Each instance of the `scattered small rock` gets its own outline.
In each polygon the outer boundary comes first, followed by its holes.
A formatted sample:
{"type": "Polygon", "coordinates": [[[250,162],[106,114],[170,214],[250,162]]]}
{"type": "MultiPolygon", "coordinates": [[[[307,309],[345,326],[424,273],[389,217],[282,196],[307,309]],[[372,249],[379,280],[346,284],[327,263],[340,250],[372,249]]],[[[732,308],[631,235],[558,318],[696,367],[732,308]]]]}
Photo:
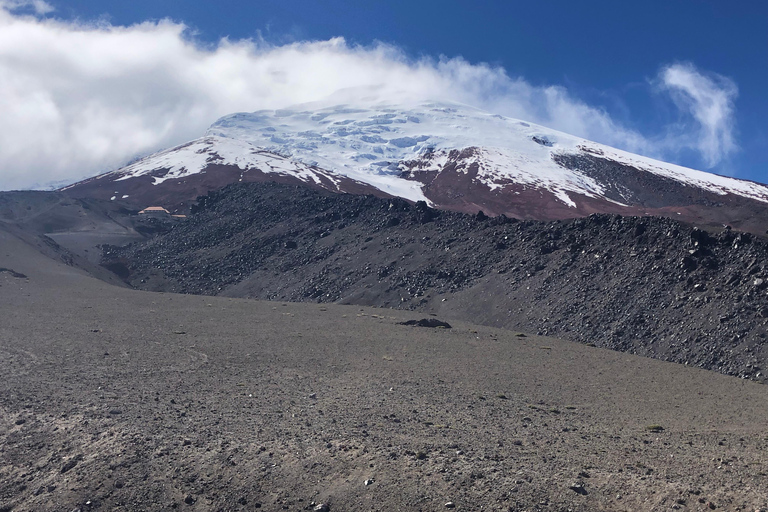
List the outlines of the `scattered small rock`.
{"type": "Polygon", "coordinates": [[[327,504],[326,504],[320,503],[322,504],[318,504],[312,509],[316,512],[329,512],[330,508],[327,504]]]}
{"type": "Polygon", "coordinates": [[[446,502],[444,506],[447,508],[451,509],[455,508],[456,504],[450,501],[448,502],[446,502]]]}
{"type": "Polygon", "coordinates": [[[195,503],[196,502],[195,498],[191,495],[187,495],[184,500],[184,501],[187,505],[191,505],[195,503]]]}
{"type": "Polygon", "coordinates": [[[78,455],[66,462],[62,467],[60,471],[61,475],[69,471],[75,467],[82,459],[82,455],[78,455]]]}

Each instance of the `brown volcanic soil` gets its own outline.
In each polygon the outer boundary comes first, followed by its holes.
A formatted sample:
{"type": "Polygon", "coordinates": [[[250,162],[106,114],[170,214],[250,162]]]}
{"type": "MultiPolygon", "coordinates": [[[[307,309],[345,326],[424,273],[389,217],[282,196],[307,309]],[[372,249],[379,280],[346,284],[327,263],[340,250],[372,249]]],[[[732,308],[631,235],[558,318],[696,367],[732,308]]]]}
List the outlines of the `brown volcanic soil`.
{"type": "Polygon", "coordinates": [[[337,305],[295,304],[141,292],[111,286],[47,258],[0,229],[0,372],[0,510],[311,510],[321,502],[336,510],[445,510],[449,501],[459,510],[754,510],[768,507],[767,398],[762,385],[696,369],[562,341],[452,321],[452,330],[399,326],[398,321],[421,318],[419,314],[337,305]]]}
{"type": "Polygon", "coordinates": [[[127,249],[109,251],[108,258],[132,286],[143,289],[292,301],[336,302],[422,311],[493,326],[528,331],[705,368],[760,381],[765,380],[768,354],[764,349],[768,326],[768,243],[751,235],[732,231],[708,233],[669,219],[599,215],[569,221],[535,222],[441,212],[403,201],[324,193],[273,184],[234,186],[203,199],[198,212],[166,234],[127,249]]]}

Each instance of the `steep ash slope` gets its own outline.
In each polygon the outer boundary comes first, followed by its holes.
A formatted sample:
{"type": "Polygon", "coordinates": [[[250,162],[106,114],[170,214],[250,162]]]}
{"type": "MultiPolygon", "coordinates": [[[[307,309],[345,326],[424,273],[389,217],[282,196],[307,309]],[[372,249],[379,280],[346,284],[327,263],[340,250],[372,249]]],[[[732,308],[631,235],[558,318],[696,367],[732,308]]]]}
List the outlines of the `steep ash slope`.
{"type": "Polygon", "coordinates": [[[429,311],[495,326],[524,329],[763,381],[767,356],[763,349],[768,315],[766,292],[768,285],[768,243],[751,235],[727,230],[712,234],[666,218],[593,215],[588,218],[544,223],[438,211],[402,200],[334,194],[274,184],[240,184],[202,198],[198,212],[169,232],[143,244],[106,251],[106,262],[114,268],[122,266],[130,284],[141,289],[298,301],[339,302],[429,311]]]}

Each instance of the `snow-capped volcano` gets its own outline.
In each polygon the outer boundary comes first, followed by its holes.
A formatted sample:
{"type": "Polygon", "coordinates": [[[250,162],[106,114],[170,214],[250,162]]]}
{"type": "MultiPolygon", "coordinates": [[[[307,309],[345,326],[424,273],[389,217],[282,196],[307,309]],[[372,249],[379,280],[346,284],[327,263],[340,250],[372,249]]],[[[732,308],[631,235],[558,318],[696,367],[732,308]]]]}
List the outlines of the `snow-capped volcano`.
{"type": "Polygon", "coordinates": [[[678,215],[687,220],[744,224],[755,211],[768,209],[768,186],[693,170],[625,152],[527,122],[500,116],[464,105],[441,102],[426,102],[405,106],[379,102],[365,105],[318,103],[299,105],[288,109],[229,114],[213,124],[203,138],[154,154],[119,170],[65,188],[73,194],[94,194],[117,199],[162,200],[176,207],[209,190],[234,181],[257,181],[270,180],[298,182],[338,192],[371,193],[426,201],[433,206],[464,211],[543,219],[577,217],[597,212],[678,215]],[[725,206],[717,216],[709,213],[725,206]]]}
{"type": "Polygon", "coordinates": [[[495,115],[463,105],[443,103],[424,103],[409,109],[382,104],[365,108],[352,108],[346,105],[324,106],[320,104],[309,104],[290,109],[233,114],[220,119],[208,130],[208,134],[243,140],[279,153],[291,155],[292,159],[335,171],[353,179],[377,184],[379,188],[399,188],[397,195],[413,200],[426,199],[421,186],[414,184],[404,190],[401,173],[409,168],[406,163],[427,156],[435,166],[447,162],[447,155],[451,150],[471,147],[488,148],[474,157],[481,168],[478,178],[493,188],[496,177],[513,178],[521,184],[545,186],[569,203],[565,190],[583,191],[583,186],[599,188],[598,184],[563,169],[551,160],[550,153],[563,147],[575,147],[581,140],[523,122],[495,115]]]}

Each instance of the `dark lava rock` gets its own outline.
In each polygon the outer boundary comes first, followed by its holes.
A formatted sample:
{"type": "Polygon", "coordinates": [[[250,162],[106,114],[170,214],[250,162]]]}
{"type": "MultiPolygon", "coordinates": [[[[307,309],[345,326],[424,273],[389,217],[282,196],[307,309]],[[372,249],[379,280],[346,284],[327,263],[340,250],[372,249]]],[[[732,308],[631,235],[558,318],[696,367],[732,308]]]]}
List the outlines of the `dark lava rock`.
{"type": "Polygon", "coordinates": [[[569,490],[570,489],[578,494],[583,495],[587,495],[588,493],[585,488],[583,484],[579,483],[574,483],[569,486],[569,490]]]}
{"type": "Polygon", "coordinates": [[[549,147],[552,147],[554,143],[548,139],[548,137],[541,135],[543,136],[533,136],[532,139],[535,142],[541,145],[549,147]]]}
{"type": "Polygon", "coordinates": [[[28,278],[25,274],[17,272],[11,269],[5,268],[0,267],[0,273],[4,272],[9,273],[12,277],[17,278],[24,279],[28,278]]]}
{"type": "Polygon", "coordinates": [[[403,322],[398,323],[401,325],[413,326],[433,328],[445,328],[450,329],[451,325],[446,322],[442,321],[432,318],[429,319],[425,318],[426,319],[414,320],[410,320],[403,322]]]}
{"type": "Polygon", "coordinates": [[[82,455],[78,455],[63,464],[60,471],[61,475],[66,473],[75,467],[82,459],[82,455]]]}

